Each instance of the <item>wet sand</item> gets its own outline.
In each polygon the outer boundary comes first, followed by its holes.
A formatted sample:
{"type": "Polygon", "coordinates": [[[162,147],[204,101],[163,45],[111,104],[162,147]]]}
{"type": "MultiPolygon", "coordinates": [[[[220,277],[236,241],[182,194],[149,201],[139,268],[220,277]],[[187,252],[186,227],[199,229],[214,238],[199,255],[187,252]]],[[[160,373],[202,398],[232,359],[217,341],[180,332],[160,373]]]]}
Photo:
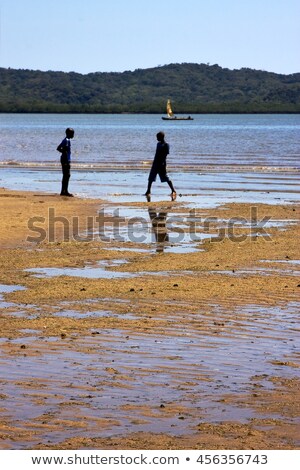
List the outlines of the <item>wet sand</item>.
{"type": "Polygon", "coordinates": [[[294,205],[241,204],[233,203],[209,209],[198,207],[191,214],[189,206],[177,201],[126,203],[114,204],[104,201],[62,197],[0,189],[1,226],[0,231],[0,304],[1,338],[0,449],[294,449],[299,448],[299,342],[298,314],[300,304],[299,253],[299,209],[294,205]],[[114,230],[118,221],[113,214],[116,207],[129,216],[148,214],[149,233],[142,242],[139,231],[131,237],[134,226],[131,219],[121,220],[117,238],[114,230]],[[112,216],[104,228],[102,207],[112,216]],[[174,233],[183,244],[172,242],[174,233]],[[161,215],[151,219],[151,211],[161,215]]]}

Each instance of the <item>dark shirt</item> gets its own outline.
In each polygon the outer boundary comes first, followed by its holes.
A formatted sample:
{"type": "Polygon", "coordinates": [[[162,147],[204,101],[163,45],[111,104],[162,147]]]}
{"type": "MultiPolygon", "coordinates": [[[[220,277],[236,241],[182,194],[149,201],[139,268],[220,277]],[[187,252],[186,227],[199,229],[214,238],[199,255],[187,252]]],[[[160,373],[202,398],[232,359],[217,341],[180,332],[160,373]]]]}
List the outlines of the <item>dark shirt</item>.
{"type": "Polygon", "coordinates": [[[66,138],[58,145],[57,149],[60,153],[61,151],[61,163],[64,164],[69,163],[70,165],[71,159],[71,144],[70,139],[66,138]]]}
{"type": "Polygon", "coordinates": [[[158,166],[162,166],[166,165],[166,160],[167,156],[169,153],[169,144],[165,142],[158,142],[157,144],[156,151],[153,162],[153,165],[158,166]]]}

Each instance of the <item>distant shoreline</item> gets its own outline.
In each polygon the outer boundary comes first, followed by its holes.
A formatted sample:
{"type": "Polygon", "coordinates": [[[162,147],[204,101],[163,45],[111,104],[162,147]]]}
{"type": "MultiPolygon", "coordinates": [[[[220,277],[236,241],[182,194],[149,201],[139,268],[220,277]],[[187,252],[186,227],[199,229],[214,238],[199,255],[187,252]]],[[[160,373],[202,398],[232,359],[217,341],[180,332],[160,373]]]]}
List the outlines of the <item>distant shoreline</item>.
{"type": "MultiPolygon", "coordinates": [[[[159,115],[164,116],[164,114],[160,112],[145,112],[143,111],[129,112],[97,111],[34,111],[20,111],[0,110],[0,114],[39,114],[43,115],[45,114],[70,115],[74,114],[81,115],[97,115],[101,114],[106,115],[159,115]]],[[[285,115],[296,115],[300,114],[300,109],[293,111],[280,111],[276,110],[272,111],[248,111],[244,110],[238,111],[212,111],[194,112],[186,111],[185,115],[186,114],[190,114],[191,116],[214,115],[285,115]]],[[[185,113],[177,113],[178,117],[185,113]]],[[[171,122],[176,122],[176,120],[171,122]]]]}
{"type": "Polygon", "coordinates": [[[83,75],[79,73],[13,69],[0,68],[0,95],[1,99],[0,112],[73,113],[103,113],[166,114],[166,100],[171,99],[175,114],[257,114],[300,113],[300,73],[286,75],[247,68],[232,70],[215,65],[188,63],[183,63],[119,73],[109,72],[83,75]]]}

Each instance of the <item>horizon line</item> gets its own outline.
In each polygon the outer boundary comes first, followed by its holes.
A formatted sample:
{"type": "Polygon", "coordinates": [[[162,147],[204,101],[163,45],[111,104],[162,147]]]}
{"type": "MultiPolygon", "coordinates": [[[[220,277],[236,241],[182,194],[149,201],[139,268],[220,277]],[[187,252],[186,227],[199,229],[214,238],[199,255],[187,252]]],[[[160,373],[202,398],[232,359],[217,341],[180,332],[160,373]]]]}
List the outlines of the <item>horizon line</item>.
{"type": "Polygon", "coordinates": [[[128,69],[121,71],[101,71],[85,72],[85,73],[72,70],[66,71],[62,70],[44,69],[46,70],[40,69],[26,68],[4,67],[0,66],[0,69],[21,71],[27,71],[47,73],[47,72],[60,73],[84,75],[101,74],[114,74],[133,73],[139,71],[143,71],[150,70],[167,67],[174,65],[192,65],[210,67],[210,68],[217,67],[221,68],[223,70],[235,71],[248,70],[287,76],[299,74],[300,72],[284,73],[280,72],[276,72],[268,70],[248,67],[244,66],[239,68],[235,68],[223,67],[216,63],[212,65],[210,62],[206,63],[188,62],[171,62],[171,63],[142,68],[138,67],[134,69],[128,69]]]}

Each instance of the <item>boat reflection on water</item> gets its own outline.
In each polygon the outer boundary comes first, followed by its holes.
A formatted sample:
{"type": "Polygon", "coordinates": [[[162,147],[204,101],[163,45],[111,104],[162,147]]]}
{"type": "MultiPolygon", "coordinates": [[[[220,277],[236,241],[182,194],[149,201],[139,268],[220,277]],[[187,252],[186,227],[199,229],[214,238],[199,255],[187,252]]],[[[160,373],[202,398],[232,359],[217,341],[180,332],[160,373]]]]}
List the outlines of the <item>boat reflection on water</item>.
{"type": "Polygon", "coordinates": [[[148,211],[149,215],[152,225],[152,230],[154,234],[156,243],[156,253],[160,253],[164,252],[165,246],[169,240],[169,236],[167,231],[166,222],[167,217],[168,213],[166,209],[160,209],[157,213],[157,208],[153,207],[149,207],[148,211]]]}

